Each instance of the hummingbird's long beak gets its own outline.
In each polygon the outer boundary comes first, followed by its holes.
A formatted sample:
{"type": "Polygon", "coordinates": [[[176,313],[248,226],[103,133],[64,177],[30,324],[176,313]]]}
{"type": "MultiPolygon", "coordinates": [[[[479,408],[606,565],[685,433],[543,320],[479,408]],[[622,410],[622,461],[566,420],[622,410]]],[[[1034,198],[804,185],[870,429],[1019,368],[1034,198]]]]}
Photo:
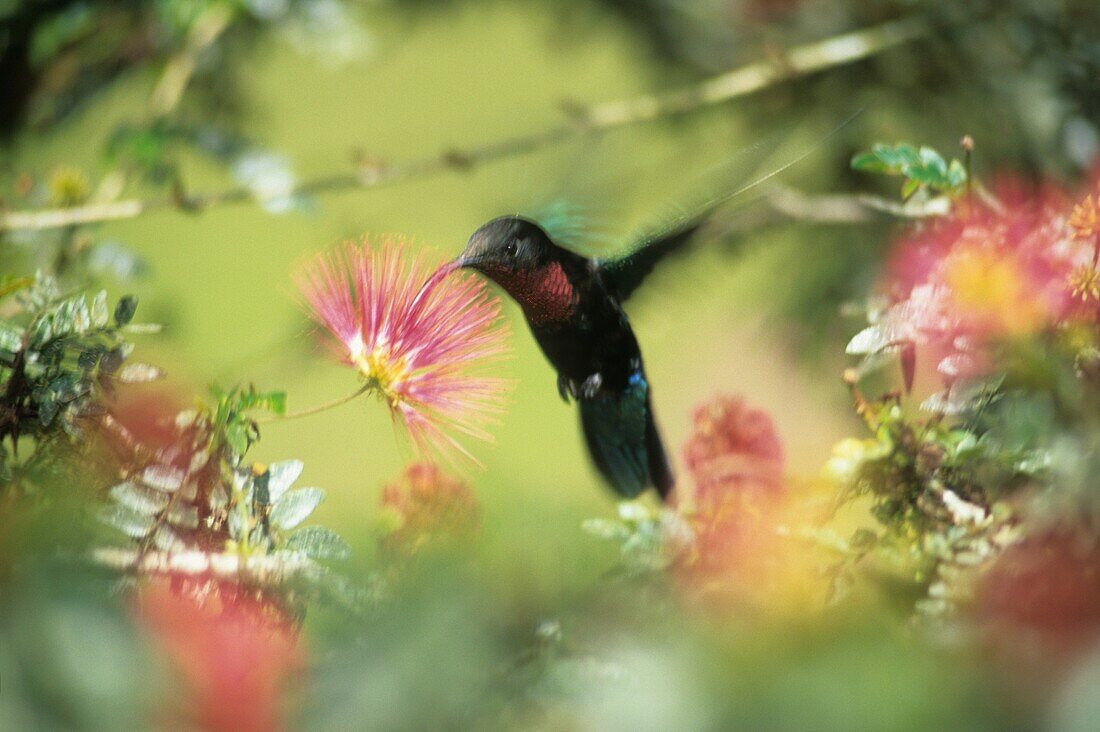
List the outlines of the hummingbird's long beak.
{"type": "Polygon", "coordinates": [[[475,267],[483,261],[484,257],[473,255],[460,254],[451,264],[456,268],[471,268],[475,267]]]}

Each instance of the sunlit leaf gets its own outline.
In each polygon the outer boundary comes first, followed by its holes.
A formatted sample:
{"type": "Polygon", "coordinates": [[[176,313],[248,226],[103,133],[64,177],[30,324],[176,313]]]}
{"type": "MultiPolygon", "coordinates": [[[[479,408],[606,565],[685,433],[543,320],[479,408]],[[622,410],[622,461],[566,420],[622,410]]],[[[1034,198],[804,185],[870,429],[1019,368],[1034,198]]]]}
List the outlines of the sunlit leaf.
{"type": "Polygon", "coordinates": [[[123,383],[145,383],[154,381],[164,377],[164,372],[160,369],[152,365],[140,363],[131,363],[126,365],[117,373],[116,378],[123,383]]]}
{"type": "Polygon", "coordinates": [[[287,460],[270,464],[268,470],[267,491],[269,504],[277,504],[287,491],[300,476],[304,467],[302,462],[298,460],[287,460]]]}
{"type": "Polygon", "coordinates": [[[168,505],[169,497],[166,495],[128,481],[119,484],[111,488],[109,494],[117,502],[143,515],[155,515],[161,511],[168,505]]]}
{"type": "Polygon", "coordinates": [[[325,492],[318,488],[304,488],[287,492],[273,507],[270,516],[272,523],[280,529],[287,530],[297,526],[308,517],[325,498],[325,492]]]}
{"type": "Polygon", "coordinates": [[[183,470],[171,466],[161,465],[152,465],[145,468],[141,473],[139,479],[144,485],[157,490],[167,492],[178,491],[187,475],[183,470]]]}
{"type": "Polygon", "coordinates": [[[185,544],[173,530],[167,526],[162,525],[153,533],[153,541],[156,547],[162,551],[173,551],[185,548],[185,544]]]}
{"type": "Polygon", "coordinates": [[[143,538],[151,531],[155,524],[155,518],[145,515],[125,506],[114,504],[100,510],[97,517],[104,523],[117,529],[128,536],[135,539],[143,538]]]}
{"type": "Polygon", "coordinates": [[[107,326],[109,322],[109,312],[107,304],[107,292],[101,289],[94,297],[90,307],[90,311],[91,325],[97,328],[103,328],[107,326]]]}
{"type": "Polygon", "coordinates": [[[21,350],[24,330],[8,322],[0,321],[0,349],[13,353],[21,350]]]}
{"type": "Polygon", "coordinates": [[[176,526],[188,529],[194,529],[198,527],[199,521],[198,511],[196,507],[188,504],[177,501],[171,505],[168,511],[167,518],[168,522],[176,526]]]}
{"type": "Polygon", "coordinates": [[[351,553],[350,547],[339,535],[327,528],[318,526],[307,526],[296,530],[289,537],[284,545],[285,550],[300,552],[311,558],[322,559],[347,559],[351,553]]]}

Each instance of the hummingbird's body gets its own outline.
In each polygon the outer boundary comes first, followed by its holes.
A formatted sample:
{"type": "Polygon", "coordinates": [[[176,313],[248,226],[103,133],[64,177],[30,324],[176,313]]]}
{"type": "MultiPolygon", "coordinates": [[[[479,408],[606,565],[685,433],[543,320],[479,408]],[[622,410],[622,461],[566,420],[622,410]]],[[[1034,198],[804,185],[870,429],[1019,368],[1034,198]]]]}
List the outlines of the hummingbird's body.
{"type": "Polygon", "coordinates": [[[698,225],[691,226],[650,242],[627,257],[607,262],[582,256],[557,245],[536,223],[516,217],[505,217],[489,222],[475,233],[458,261],[463,266],[476,269],[496,282],[521,306],[538,345],[557,372],[559,393],[566,401],[571,397],[579,403],[585,441],[598,469],[620,495],[632,498],[651,485],[664,497],[668,495],[674,481],[652,413],[649,384],[644,369],[640,349],[621,303],[629,296],[660,257],[683,244],[698,225]]]}

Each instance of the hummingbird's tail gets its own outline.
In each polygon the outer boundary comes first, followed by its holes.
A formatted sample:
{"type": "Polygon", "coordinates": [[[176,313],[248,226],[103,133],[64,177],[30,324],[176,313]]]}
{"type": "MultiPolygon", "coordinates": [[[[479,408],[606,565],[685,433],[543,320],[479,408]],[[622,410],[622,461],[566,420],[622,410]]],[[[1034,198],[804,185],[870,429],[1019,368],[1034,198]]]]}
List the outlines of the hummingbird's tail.
{"type": "Polygon", "coordinates": [[[643,373],[639,370],[631,378],[627,389],[619,394],[605,390],[591,398],[579,400],[582,427],[588,449],[597,468],[618,495],[633,499],[649,486],[655,487],[663,500],[672,489],[674,481],[669,462],[653,417],[649,396],[648,384],[643,373]]]}

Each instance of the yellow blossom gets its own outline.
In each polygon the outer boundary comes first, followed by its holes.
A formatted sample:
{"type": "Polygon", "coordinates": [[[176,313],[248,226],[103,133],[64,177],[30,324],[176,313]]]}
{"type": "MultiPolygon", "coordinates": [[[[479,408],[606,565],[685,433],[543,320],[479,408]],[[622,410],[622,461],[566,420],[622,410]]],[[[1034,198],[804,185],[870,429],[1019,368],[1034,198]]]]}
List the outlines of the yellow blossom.
{"type": "Polygon", "coordinates": [[[1095,301],[1100,301],[1100,270],[1090,264],[1077,267],[1069,276],[1068,283],[1072,296],[1084,302],[1095,301]]]}
{"type": "Polygon", "coordinates": [[[1074,229],[1074,237],[1080,239],[1090,239],[1100,234],[1100,196],[1088,195],[1078,204],[1074,207],[1068,222],[1070,227],[1074,229]]]}

